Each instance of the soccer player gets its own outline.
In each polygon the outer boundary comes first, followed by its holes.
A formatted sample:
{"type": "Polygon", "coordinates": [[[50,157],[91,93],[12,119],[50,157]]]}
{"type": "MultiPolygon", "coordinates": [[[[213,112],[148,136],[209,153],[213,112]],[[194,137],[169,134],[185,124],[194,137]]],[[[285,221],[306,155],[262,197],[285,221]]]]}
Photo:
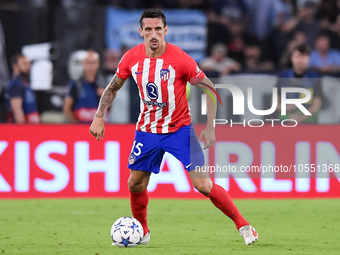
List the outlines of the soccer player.
{"type": "Polygon", "coordinates": [[[20,53],[16,53],[11,59],[11,61],[14,73],[13,74],[13,78],[8,86],[5,91],[5,104],[8,115],[7,121],[10,123],[32,123],[36,124],[40,122],[40,119],[37,106],[36,97],[34,93],[30,87],[29,79],[31,64],[28,58],[20,53]]]}
{"type": "MultiPolygon", "coordinates": [[[[220,186],[216,184],[201,170],[204,166],[204,156],[193,127],[186,97],[186,85],[187,81],[194,85],[205,89],[209,86],[213,87],[212,83],[198,67],[195,61],[178,47],[165,41],[164,37],[167,33],[168,28],[164,14],[159,9],[147,9],[141,14],[139,31],[145,42],[136,46],[130,50],[122,57],[116,73],[102,95],[96,114],[90,128],[90,132],[97,140],[104,139],[104,125],[103,118],[105,111],[109,107],[127,78],[132,75],[138,86],[140,98],[140,113],[136,128],[135,136],[128,162],[130,173],[128,184],[130,192],[130,203],[133,216],[141,222],[144,230],[144,236],[139,244],[147,244],[150,239],[150,233],[147,222],[147,206],[149,201],[147,188],[151,173],[159,173],[162,159],[165,152],[170,153],[182,162],[188,172],[194,187],[201,193],[210,199],[212,203],[234,222],[241,235],[245,240],[246,245],[256,242],[258,235],[254,228],[246,221],[237,208],[226,191],[220,186]]],[[[208,117],[207,126],[201,133],[199,139],[205,138],[205,149],[214,146],[215,140],[215,132],[213,123],[216,113],[216,107],[212,98],[208,97],[207,101],[208,117]]]]}

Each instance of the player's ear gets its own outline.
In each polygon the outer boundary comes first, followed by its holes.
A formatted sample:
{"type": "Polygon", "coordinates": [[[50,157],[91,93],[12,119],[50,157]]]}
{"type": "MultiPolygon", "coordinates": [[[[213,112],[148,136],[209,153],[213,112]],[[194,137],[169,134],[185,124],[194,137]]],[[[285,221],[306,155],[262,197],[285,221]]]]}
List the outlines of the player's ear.
{"type": "Polygon", "coordinates": [[[139,28],[139,32],[141,37],[144,37],[142,33],[143,30],[140,26],[139,28]]]}
{"type": "Polygon", "coordinates": [[[164,29],[165,29],[164,35],[166,35],[168,31],[168,25],[166,25],[164,29]]]}

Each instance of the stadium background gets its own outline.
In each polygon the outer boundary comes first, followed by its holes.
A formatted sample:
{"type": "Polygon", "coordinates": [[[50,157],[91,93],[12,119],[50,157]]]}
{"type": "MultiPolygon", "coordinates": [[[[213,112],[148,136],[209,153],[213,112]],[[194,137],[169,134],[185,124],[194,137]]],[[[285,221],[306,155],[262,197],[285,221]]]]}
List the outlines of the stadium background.
{"type": "MultiPolygon", "coordinates": [[[[110,227],[115,220],[123,216],[131,215],[126,182],[128,177],[127,161],[131,148],[139,106],[138,90],[130,79],[119,92],[110,112],[104,141],[98,142],[88,132],[89,125],[68,124],[62,112],[62,106],[70,77],[68,67],[70,57],[75,51],[93,49],[101,55],[100,71],[108,81],[112,76],[122,53],[141,41],[137,33],[139,15],[143,9],[150,7],[163,8],[170,24],[168,40],[182,47],[199,62],[208,57],[215,46],[228,48],[228,56],[240,64],[239,68],[226,73],[204,71],[218,84],[235,84],[245,93],[248,86],[254,90],[254,106],[258,109],[269,109],[271,94],[280,71],[290,67],[289,50],[298,43],[306,43],[315,50],[315,39],[321,33],[328,34],[335,55],[339,54],[339,26],[340,0],[128,0],[0,0],[0,92],[4,91],[12,74],[10,59],[15,52],[24,52],[32,61],[32,73],[36,70],[32,85],[37,96],[42,123],[38,125],[24,125],[6,124],[2,101],[0,108],[0,254],[86,254],[97,255],[117,253],[124,254],[256,254],[339,254],[340,173],[315,173],[307,172],[228,175],[214,179],[228,191],[239,209],[260,234],[260,241],[252,247],[245,247],[242,239],[232,223],[191,186],[190,181],[182,165],[170,155],[166,155],[161,174],[152,176],[149,188],[151,198],[148,208],[148,219],[152,237],[149,245],[132,249],[120,249],[111,246],[110,227]],[[248,45],[250,57],[246,58],[245,50],[248,45]]],[[[262,128],[217,126],[216,131],[217,142],[214,148],[205,151],[206,162],[210,165],[288,165],[296,164],[302,166],[340,164],[340,106],[339,65],[328,69],[319,69],[322,74],[323,103],[316,124],[300,124],[294,128],[266,125],[262,128]]],[[[218,90],[224,105],[218,107],[218,118],[238,121],[262,118],[254,115],[246,108],[244,116],[232,116],[232,98],[228,90],[218,90]]],[[[197,135],[204,127],[205,117],[201,115],[201,91],[191,88],[190,105],[197,135]]]]}
{"type": "MultiPolygon", "coordinates": [[[[303,11],[313,10],[313,30],[329,34],[333,50],[340,48],[338,35],[334,29],[338,21],[339,1],[307,1],[303,0],[211,1],[170,1],[74,1],[20,0],[0,2],[1,40],[1,88],[5,88],[11,75],[10,56],[21,51],[28,55],[32,62],[31,80],[35,74],[32,86],[36,93],[43,124],[36,126],[21,126],[0,124],[0,198],[75,197],[128,197],[126,185],[128,174],[126,164],[133,138],[134,124],[137,118],[139,105],[137,88],[130,79],[120,92],[112,107],[104,141],[98,144],[88,133],[88,125],[68,125],[62,113],[62,103],[66,93],[69,79],[68,61],[72,53],[79,50],[93,49],[101,54],[101,72],[109,82],[122,54],[127,50],[142,41],[137,31],[140,13],[143,8],[162,7],[168,19],[169,28],[168,41],[178,45],[190,54],[199,63],[210,55],[211,49],[217,44],[227,46],[229,57],[233,57],[240,65],[239,69],[228,73],[206,70],[207,75],[219,84],[226,83],[237,84],[243,91],[252,86],[256,92],[253,103],[260,109],[269,109],[272,91],[280,72],[291,65],[281,60],[296,39],[296,32],[306,33],[306,43],[316,50],[314,46],[318,34],[311,33],[309,29],[303,30],[303,11]],[[255,45],[261,53],[258,65],[261,69],[247,66],[246,47],[255,45]],[[283,25],[295,19],[300,21],[289,31],[284,30],[283,25]],[[41,71],[33,73],[34,68],[41,71]]],[[[261,128],[239,127],[218,127],[216,133],[218,142],[214,149],[206,152],[206,161],[211,165],[258,165],[268,163],[275,165],[340,164],[338,125],[340,121],[339,101],[340,97],[339,73],[335,67],[334,71],[318,69],[323,74],[322,85],[324,93],[322,108],[318,116],[318,124],[308,125],[302,124],[295,128],[271,127],[267,125],[261,128]],[[264,155],[269,152],[265,148],[276,152],[265,159],[264,155]]],[[[236,198],[305,198],[340,197],[339,187],[340,173],[330,173],[325,175],[312,173],[302,176],[296,172],[289,175],[272,174],[266,175],[227,175],[216,180],[236,198]]],[[[183,166],[168,154],[162,166],[162,174],[153,177],[149,188],[151,197],[166,198],[200,198],[189,183],[183,166]]],[[[192,89],[190,95],[190,105],[197,132],[202,129],[205,117],[200,114],[201,91],[192,89]]],[[[218,107],[218,118],[239,120],[232,116],[231,94],[223,90],[218,90],[225,104],[218,107]]],[[[259,117],[247,112],[243,117],[246,121],[259,117]]]]}

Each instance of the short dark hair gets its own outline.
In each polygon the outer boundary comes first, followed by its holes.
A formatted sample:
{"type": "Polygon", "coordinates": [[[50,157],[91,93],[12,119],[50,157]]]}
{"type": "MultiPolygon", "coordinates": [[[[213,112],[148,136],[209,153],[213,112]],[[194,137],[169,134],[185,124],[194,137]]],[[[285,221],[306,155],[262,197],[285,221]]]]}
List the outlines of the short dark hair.
{"type": "Polygon", "coordinates": [[[140,18],[140,26],[142,29],[143,25],[143,19],[146,18],[161,18],[165,28],[166,24],[166,18],[163,12],[159,9],[154,8],[150,8],[146,10],[142,13],[142,14],[140,18]]]}
{"type": "Polygon", "coordinates": [[[245,43],[246,47],[257,47],[261,48],[261,44],[259,40],[257,38],[253,37],[249,37],[245,39],[245,43]]]}
{"type": "Polygon", "coordinates": [[[19,59],[19,58],[24,57],[26,57],[21,53],[17,53],[13,55],[10,60],[11,64],[12,65],[17,64],[19,59]]]}
{"type": "Polygon", "coordinates": [[[327,31],[326,30],[322,30],[318,35],[317,38],[324,37],[328,37],[326,38],[330,39],[330,33],[327,31]]]}
{"type": "Polygon", "coordinates": [[[310,47],[307,45],[301,44],[303,45],[298,45],[294,47],[291,53],[291,54],[295,51],[297,51],[304,55],[310,55],[311,51],[310,47]]]}

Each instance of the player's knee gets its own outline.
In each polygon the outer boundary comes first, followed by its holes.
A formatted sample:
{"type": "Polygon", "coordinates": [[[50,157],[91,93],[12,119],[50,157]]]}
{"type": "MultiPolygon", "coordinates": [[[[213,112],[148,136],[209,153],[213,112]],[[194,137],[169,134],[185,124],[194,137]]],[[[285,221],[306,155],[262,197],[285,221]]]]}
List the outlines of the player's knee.
{"type": "Polygon", "coordinates": [[[135,180],[131,178],[129,178],[128,183],[129,190],[132,192],[142,192],[146,188],[143,181],[137,180],[135,180]]]}
{"type": "Polygon", "coordinates": [[[212,188],[212,183],[208,179],[203,181],[201,180],[193,181],[193,184],[196,189],[201,193],[204,195],[208,195],[210,192],[212,188]]]}
{"type": "Polygon", "coordinates": [[[209,189],[208,185],[197,185],[195,188],[201,193],[204,195],[208,195],[209,194],[211,189],[209,189]]]}

